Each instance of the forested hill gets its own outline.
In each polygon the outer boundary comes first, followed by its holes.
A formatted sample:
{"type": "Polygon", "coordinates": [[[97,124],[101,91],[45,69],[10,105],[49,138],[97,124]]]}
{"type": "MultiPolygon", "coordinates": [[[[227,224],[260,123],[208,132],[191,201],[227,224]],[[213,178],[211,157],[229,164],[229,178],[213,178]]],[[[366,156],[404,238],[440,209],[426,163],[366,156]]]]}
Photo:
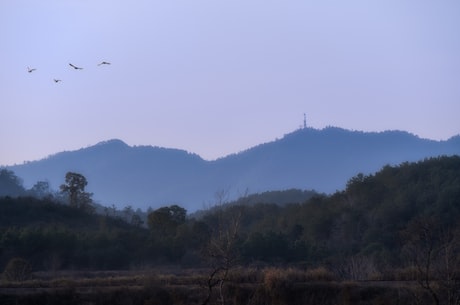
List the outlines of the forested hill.
{"type": "MultiPolygon", "coordinates": [[[[245,237],[241,251],[246,259],[266,261],[306,261],[310,264],[330,264],[344,272],[350,272],[351,268],[357,268],[362,273],[382,272],[388,268],[403,267],[405,263],[412,263],[411,258],[405,257],[407,248],[413,242],[423,244],[424,240],[420,240],[419,229],[428,230],[432,241],[431,247],[436,250],[447,237],[446,232],[457,232],[456,236],[449,236],[451,242],[458,246],[460,241],[460,227],[458,221],[460,214],[460,156],[427,159],[416,163],[407,162],[397,166],[386,166],[377,173],[369,175],[360,174],[349,179],[345,190],[327,196],[323,195],[316,196],[301,204],[292,204],[284,206],[262,203],[246,207],[230,206],[223,215],[230,215],[241,212],[240,229],[245,237]]],[[[457,259],[460,248],[456,247],[452,253],[457,259]]]]}
{"type": "Polygon", "coordinates": [[[320,192],[330,193],[344,188],[347,180],[358,173],[371,174],[388,164],[395,165],[408,161],[417,161],[429,157],[460,154],[460,135],[445,141],[436,141],[423,139],[403,131],[389,131],[380,133],[352,131],[330,127],[320,130],[309,128],[300,129],[272,142],[266,143],[232,155],[212,161],[203,160],[200,156],[181,150],[147,146],[137,146],[131,147],[119,140],[112,140],[75,151],[58,153],[42,160],[7,167],[23,179],[26,187],[30,187],[39,180],[49,181],[52,188],[57,189],[63,182],[66,171],[73,171],[83,174],[88,180],[87,190],[94,193],[94,199],[104,205],[115,205],[119,207],[130,205],[136,208],[157,207],[175,203],[193,211],[215,203],[215,193],[223,191],[229,200],[237,198],[243,194],[290,189],[313,190],[320,192]]]}
{"type": "MultiPolygon", "coordinates": [[[[415,163],[404,163],[398,166],[386,166],[375,174],[367,175],[359,174],[349,179],[345,189],[330,195],[316,195],[301,203],[283,204],[278,201],[267,203],[262,195],[259,202],[248,204],[254,197],[231,204],[225,204],[202,212],[196,217],[186,217],[186,210],[177,206],[163,207],[150,213],[147,219],[148,228],[142,227],[140,222],[128,221],[131,225],[111,216],[90,214],[82,210],[45,199],[0,197],[0,271],[11,258],[20,257],[27,259],[38,270],[78,268],[85,269],[119,269],[162,262],[198,266],[206,262],[205,250],[222,235],[222,230],[237,230],[237,240],[229,251],[238,255],[238,262],[242,264],[300,264],[304,266],[326,266],[344,278],[362,279],[413,265],[412,259],[406,251],[409,246],[418,246],[422,255],[427,246],[434,247],[433,255],[441,253],[447,238],[456,262],[460,267],[460,226],[458,220],[460,216],[460,156],[431,158],[415,163]],[[428,233],[432,239],[430,244],[425,243],[420,233],[428,233]]],[[[443,255],[432,257],[433,261],[447,258],[443,255]]]]}

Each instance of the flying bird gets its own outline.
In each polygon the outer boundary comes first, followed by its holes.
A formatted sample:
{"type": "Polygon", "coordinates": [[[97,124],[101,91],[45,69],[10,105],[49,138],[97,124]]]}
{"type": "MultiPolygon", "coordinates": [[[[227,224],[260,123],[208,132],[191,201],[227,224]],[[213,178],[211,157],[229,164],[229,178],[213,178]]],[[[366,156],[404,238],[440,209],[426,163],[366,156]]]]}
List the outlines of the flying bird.
{"type": "Polygon", "coordinates": [[[61,82],[63,80],[57,79],[53,79],[55,83],[61,82]]]}
{"type": "Polygon", "coordinates": [[[110,65],[111,63],[110,62],[102,61],[102,62],[98,64],[98,66],[105,65],[110,65]]]}
{"type": "Polygon", "coordinates": [[[73,68],[77,70],[81,70],[84,68],[78,67],[70,63],[68,64],[73,68]]]}
{"type": "Polygon", "coordinates": [[[35,68],[31,68],[27,67],[29,73],[30,73],[36,70],[35,68]]]}

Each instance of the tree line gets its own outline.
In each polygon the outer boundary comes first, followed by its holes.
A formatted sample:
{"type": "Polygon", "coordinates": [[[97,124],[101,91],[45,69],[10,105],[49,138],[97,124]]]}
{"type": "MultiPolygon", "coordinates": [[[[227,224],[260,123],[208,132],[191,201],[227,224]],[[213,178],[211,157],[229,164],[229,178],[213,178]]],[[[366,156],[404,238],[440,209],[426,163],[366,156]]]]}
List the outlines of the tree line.
{"type": "MultiPolygon", "coordinates": [[[[67,201],[56,200],[56,196],[32,196],[28,193],[22,193],[18,196],[0,197],[0,271],[12,258],[19,257],[28,260],[34,270],[91,269],[117,269],[140,268],[162,264],[176,264],[188,267],[211,267],[215,271],[209,285],[223,283],[227,271],[235,265],[268,266],[296,266],[307,267],[324,266],[342,278],[363,279],[391,274],[395,271],[410,268],[422,275],[437,276],[460,271],[458,263],[460,226],[456,220],[460,215],[460,156],[444,156],[413,163],[404,163],[397,166],[386,166],[373,175],[357,175],[349,180],[345,189],[331,195],[317,194],[301,203],[247,202],[244,198],[232,203],[219,197],[216,207],[190,215],[179,205],[171,205],[148,211],[145,220],[131,211],[129,218],[92,208],[91,194],[85,192],[86,178],[76,173],[70,173],[61,187],[62,195],[67,201]],[[442,262],[448,258],[450,264],[448,268],[442,262]]],[[[0,179],[9,176],[10,184],[0,183],[11,188],[21,183],[12,173],[1,170],[0,179]]],[[[424,284],[429,289],[430,281],[424,284]]]]}

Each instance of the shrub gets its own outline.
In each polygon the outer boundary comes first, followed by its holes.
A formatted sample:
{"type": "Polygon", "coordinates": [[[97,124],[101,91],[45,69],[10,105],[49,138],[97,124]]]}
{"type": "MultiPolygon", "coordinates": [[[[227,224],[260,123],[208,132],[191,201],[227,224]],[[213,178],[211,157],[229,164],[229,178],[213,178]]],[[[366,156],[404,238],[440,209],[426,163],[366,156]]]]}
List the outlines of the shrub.
{"type": "Polygon", "coordinates": [[[229,271],[228,280],[235,283],[255,283],[262,282],[263,280],[263,274],[258,270],[254,268],[247,268],[239,267],[229,271]]]}
{"type": "Polygon", "coordinates": [[[31,278],[32,270],[30,263],[26,260],[21,258],[12,258],[8,263],[5,268],[4,272],[4,276],[6,280],[13,281],[22,281],[27,280],[31,278]]]}
{"type": "Polygon", "coordinates": [[[267,291],[274,291],[280,289],[284,289],[291,286],[294,282],[299,281],[299,271],[292,269],[270,268],[264,269],[264,285],[267,291]]]}
{"type": "Polygon", "coordinates": [[[413,281],[417,280],[419,276],[419,272],[415,266],[408,266],[408,267],[397,269],[392,270],[391,274],[387,274],[385,278],[398,281],[413,281]]]}
{"type": "Polygon", "coordinates": [[[318,267],[316,268],[307,270],[305,275],[306,279],[306,281],[333,281],[336,279],[335,278],[334,274],[330,271],[323,267],[318,267]]]}

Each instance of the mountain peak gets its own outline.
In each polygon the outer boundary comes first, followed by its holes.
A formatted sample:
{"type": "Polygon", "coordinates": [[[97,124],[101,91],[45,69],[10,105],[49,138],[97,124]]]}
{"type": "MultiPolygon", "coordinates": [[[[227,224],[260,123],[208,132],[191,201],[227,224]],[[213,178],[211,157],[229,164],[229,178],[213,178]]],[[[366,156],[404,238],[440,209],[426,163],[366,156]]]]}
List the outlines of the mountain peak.
{"type": "Polygon", "coordinates": [[[99,142],[93,146],[113,146],[126,147],[130,147],[125,142],[119,139],[110,139],[108,140],[99,142]]]}

